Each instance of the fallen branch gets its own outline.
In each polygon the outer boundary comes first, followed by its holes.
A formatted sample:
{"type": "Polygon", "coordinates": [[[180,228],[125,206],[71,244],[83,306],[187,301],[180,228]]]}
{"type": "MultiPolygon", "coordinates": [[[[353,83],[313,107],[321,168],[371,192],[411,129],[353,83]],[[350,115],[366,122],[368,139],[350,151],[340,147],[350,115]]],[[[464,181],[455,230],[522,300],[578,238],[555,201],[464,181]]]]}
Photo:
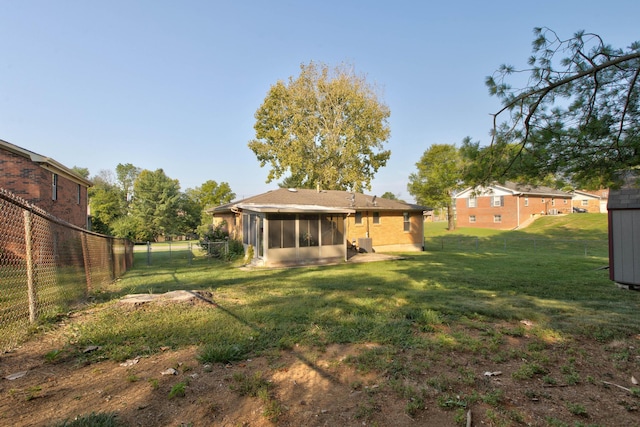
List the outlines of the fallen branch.
{"type": "Polygon", "coordinates": [[[628,392],[633,394],[632,390],[623,386],[613,383],[605,381],[603,381],[603,383],[609,385],[617,387],[628,392]]]}

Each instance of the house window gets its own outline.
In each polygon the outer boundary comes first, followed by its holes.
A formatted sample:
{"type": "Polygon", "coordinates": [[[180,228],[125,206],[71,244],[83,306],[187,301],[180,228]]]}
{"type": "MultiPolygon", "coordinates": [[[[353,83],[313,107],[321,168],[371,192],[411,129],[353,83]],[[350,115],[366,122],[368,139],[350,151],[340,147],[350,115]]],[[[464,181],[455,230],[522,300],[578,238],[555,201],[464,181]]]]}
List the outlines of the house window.
{"type": "Polygon", "coordinates": [[[495,207],[499,207],[504,206],[504,196],[493,196],[492,199],[492,206],[495,207]]]}
{"type": "Polygon", "coordinates": [[[502,217],[501,219],[501,215],[497,214],[498,215],[494,215],[494,221],[492,222],[497,223],[501,223],[502,217]]]}
{"type": "Polygon", "coordinates": [[[322,235],[321,243],[323,246],[328,245],[339,245],[344,244],[344,221],[341,215],[326,215],[321,217],[321,237],[322,235]]]}
{"type": "Polygon", "coordinates": [[[275,215],[273,216],[269,216],[268,248],[295,248],[295,215],[275,215]]]}
{"type": "Polygon", "coordinates": [[[362,224],[362,212],[356,212],[355,215],[355,224],[362,224]]]}
{"type": "Polygon", "coordinates": [[[77,184],[77,204],[80,204],[81,202],[81,185],[79,184],[77,184]]]}
{"type": "Polygon", "coordinates": [[[250,228],[250,215],[246,214],[242,214],[243,235],[243,243],[247,245],[251,242],[249,242],[250,228]]]}
{"type": "Polygon", "coordinates": [[[373,224],[380,224],[380,213],[378,212],[373,212],[373,224]]]}
{"type": "Polygon", "coordinates": [[[467,200],[469,209],[470,208],[475,208],[477,205],[477,201],[475,196],[470,196],[467,200]]]}
{"type": "Polygon", "coordinates": [[[551,200],[551,206],[555,206],[555,200],[553,197],[551,200]]]}
{"type": "Polygon", "coordinates": [[[581,205],[584,206],[588,206],[588,200],[584,199],[585,200],[581,200],[581,205]]]}
{"type": "Polygon", "coordinates": [[[406,211],[403,215],[403,230],[406,232],[410,232],[410,214],[407,212],[406,211]]]}
{"type": "Polygon", "coordinates": [[[310,247],[319,246],[319,219],[318,215],[314,215],[300,215],[299,220],[299,230],[298,239],[300,247],[310,247]]]}
{"type": "Polygon", "coordinates": [[[52,200],[57,200],[57,194],[58,178],[58,174],[53,173],[52,178],[52,200]]]}
{"type": "Polygon", "coordinates": [[[541,198],[541,203],[545,204],[543,203],[545,203],[545,199],[543,198],[541,198]]]}
{"type": "Polygon", "coordinates": [[[475,223],[476,221],[476,216],[474,215],[470,215],[469,218],[469,223],[475,223]]]}
{"type": "Polygon", "coordinates": [[[529,204],[529,200],[528,197],[525,196],[524,199],[524,205],[526,208],[529,204]]]}
{"type": "Polygon", "coordinates": [[[563,199],[563,204],[567,205],[566,204],[568,203],[567,199],[563,199]]]}

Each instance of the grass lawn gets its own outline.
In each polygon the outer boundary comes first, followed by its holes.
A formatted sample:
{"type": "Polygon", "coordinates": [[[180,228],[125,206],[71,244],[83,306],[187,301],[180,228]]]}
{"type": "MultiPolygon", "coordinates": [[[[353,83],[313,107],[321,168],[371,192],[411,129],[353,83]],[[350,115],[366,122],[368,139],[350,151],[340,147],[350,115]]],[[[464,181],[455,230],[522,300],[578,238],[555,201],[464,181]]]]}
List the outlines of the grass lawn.
{"type": "MultiPolygon", "coordinates": [[[[129,293],[161,293],[178,289],[211,291],[215,303],[222,309],[214,312],[165,307],[157,311],[132,312],[127,322],[111,322],[119,309],[114,304],[92,323],[83,325],[80,338],[88,343],[100,343],[111,357],[121,360],[164,346],[202,345],[205,352],[221,351],[220,358],[237,359],[275,347],[286,348],[296,344],[322,346],[334,343],[376,342],[401,347],[419,346],[413,329],[430,330],[437,325],[471,321],[490,325],[496,322],[527,320],[535,322],[537,333],[562,337],[576,335],[605,341],[640,333],[640,325],[637,321],[640,293],[620,291],[608,278],[608,270],[598,269],[608,263],[607,258],[549,250],[503,250],[494,251],[440,250],[404,254],[406,259],[390,262],[282,269],[245,270],[231,264],[197,258],[189,265],[176,253],[162,262],[155,253],[154,266],[147,267],[143,255],[137,256],[135,268],[100,298],[108,301],[129,293]]],[[[597,215],[570,215],[565,217],[544,218],[526,230],[503,232],[469,229],[455,231],[461,235],[479,234],[483,238],[494,239],[535,237],[540,240],[566,239],[590,239],[606,237],[606,217],[597,215]]]]}
{"type": "MultiPolygon", "coordinates": [[[[606,252],[598,246],[607,239],[606,216],[589,214],[542,218],[525,230],[503,232],[474,229],[444,230],[443,224],[429,224],[426,239],[469,239],[483,244],[441,246],[421,253],[404,253],[404,260],[284,269],[250,269],[198,256],[190,260],[184,252],[156,252],[153,266],[146,266],[146,254],[136,253],[136,265],[123,278],[96,295],[96,309],[89,318],[73,326],[74,347],[99,346],[98,352],[77,352],[75,358],[90,363],[105,359],[118,361],[196,346],[200,364],[226,364],[263,356],[273,361],[298,348],[320,353],[333,346],[363,346],[364,350],[334,362],[328,369],[345,363],[364,375],[362,380],[352,382],[353,391],[363,391],[368,373],[377,373],[376,386],[405,402],[404,413],[411,418],[426,416],[429,405],[454,411],[455,424],[463,425],[466,408],[484,408],[480,417],[487,425],[513,425],[536,419],[536,403],[526,409],[522,403],[544,401],[558,406],[542,425],[578,425],[591,414],[616,405],[626,408],[614,422],[628,422],[627,413],[638,410],[640,388],[629,385],[630,400],[604,401],[599,375],[606,373],[605,381],[621,381],[640,369],[640,351],[635,343],[639,333],[640,292],[620,290],[608,277],[606,252]],[[124,309],[116,300],[129,293],[161,293],[179,289],[209,291],[211,304],[146,306],[142,309],[124,309]],[[500,383],[476,377],[488,366],[512,372],[500,383]],[[572,249],[578,242],[592,242],[588,251],[572,249]],[[582,400],[568,387],[582,384],[582,400]],[[565,402],[563,392],[574,393],[573,401],[565,402]],[[592,361],[589,354],[596,349],[603,353],[592,361]],[[514,241],[537,242],[519,246],[514,241]],[[559,387],[555,396],[548,387],[559,387]]],[[[369,390],[352,419],[377,423],[385,397],[369,390]]],[[[227,379],[235,390],[243,389],[239,382],[253,380],[266,390],[272,384],[258,371],[256,378],[237,372],[227,379]]],[[[272,421],[285,412],[273,391],[263,391],[263,403],[276,406],[272,421]]],[[[274,361],[273,376],[284,369],[274,361]]],[[[297,409],[291,408],[288,416],[293,417],[297,409]]]]}

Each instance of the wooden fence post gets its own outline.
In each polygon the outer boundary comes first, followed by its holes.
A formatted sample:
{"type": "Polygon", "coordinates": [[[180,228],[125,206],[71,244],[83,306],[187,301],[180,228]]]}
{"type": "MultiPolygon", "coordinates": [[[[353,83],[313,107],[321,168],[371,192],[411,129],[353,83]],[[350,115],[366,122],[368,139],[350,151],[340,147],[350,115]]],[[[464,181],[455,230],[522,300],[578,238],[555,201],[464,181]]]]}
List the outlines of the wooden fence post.
{"type": "Polygon", "coordinates": [[[27,268],[27,284],[29,308],[29,320],[32,324],[36,322],[37,318],[37,296],[34,278],[33,247],[32,249],[32,219],[31,212],[25,209],[24,214],[25,238],[26,266],[27,268]]]}

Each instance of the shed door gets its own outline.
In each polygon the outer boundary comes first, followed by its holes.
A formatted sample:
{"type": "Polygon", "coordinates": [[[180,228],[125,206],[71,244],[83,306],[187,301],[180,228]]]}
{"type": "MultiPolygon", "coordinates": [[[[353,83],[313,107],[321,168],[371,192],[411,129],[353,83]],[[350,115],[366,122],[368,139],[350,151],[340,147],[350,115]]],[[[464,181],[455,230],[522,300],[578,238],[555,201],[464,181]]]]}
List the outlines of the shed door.
{"type": "Polygon", "coordinates": [[[613,268],[613,280],[617,282],[625,284],[640,285],[640,210],[616,210],[610,212],[611,218],[611,240],[613,268]]]}

